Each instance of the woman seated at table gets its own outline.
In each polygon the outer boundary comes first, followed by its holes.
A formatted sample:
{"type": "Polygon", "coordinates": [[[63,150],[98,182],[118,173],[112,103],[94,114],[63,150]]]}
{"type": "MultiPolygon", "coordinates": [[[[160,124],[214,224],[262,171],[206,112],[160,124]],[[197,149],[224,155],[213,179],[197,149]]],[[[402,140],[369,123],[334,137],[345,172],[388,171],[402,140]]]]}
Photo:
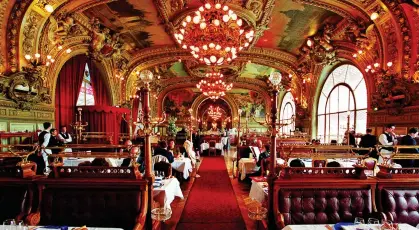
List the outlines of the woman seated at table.
{"type": "MultiPolygon", "coordinates": [[[[191,142],[188,140],[187,139],[184,143],[184,147],[188,156],[191,160],[192,166],[195,170],[196,172],[197,162],[197,155],[195,151],[193,150],[193,146],[191,142]]],[[[195,176],[197,178],[199,178],[201,176],[196,173],[195,176]]]]}

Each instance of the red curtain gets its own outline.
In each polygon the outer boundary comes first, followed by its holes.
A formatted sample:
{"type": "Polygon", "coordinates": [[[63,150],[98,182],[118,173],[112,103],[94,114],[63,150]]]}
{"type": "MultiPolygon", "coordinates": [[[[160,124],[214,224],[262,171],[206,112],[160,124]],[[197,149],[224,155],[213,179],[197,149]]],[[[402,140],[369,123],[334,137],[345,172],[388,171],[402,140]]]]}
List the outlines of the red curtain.
{"type": "Polygon", "coordinates": [[[65,125],[71,130],[70,124],[75,121],[76,105],[79,92],[81,85],[83,79],[85,66],[87,61],[87,57],[83,55],[79,55],[72,58],[66,62],[62,68],[58,77],[56,88],[55,97],[55,124],[57,128],[61,125],[65,125]]]}
{"type": "Polygon", "coordinates": [[[123,115],[129,122],[129,113],[130,113],[129,109],[109,106],[84,106],[82,111],[83,122],[84,121],[88,122],[88,126],[86,128],[86,132],[101,132],[112,133],[113,137],[113,143],[118,145],[119,141],[119,135],[121,130],[121,126],[123,119],[123,115]]]}
{"type": "Polygon", "coordinates": [[[95,99],[95,106],[109,105],[112,103],[111,102],[108,90],[104,80],[96,64],[93,60],[89,59],[87,63],[90,71],[91,80],[95,99]]]}
{"type": "MultiPolygon", "coordinates": [[[[135,98],[133,99],[133,103],[131,112],[132,116],[132,121],[135,122],[137,121],[138,115],[139,104],[140,100],[141,96],[141,91],[137,91],[136,96],[137,94],[140,98],[135,98]]],[[[132,128],[134,132],[135,129],[135,125],[131,125],[133,126],[132,128]]],[[[134,134],[135,136],[135,133],[134,134]]]]}

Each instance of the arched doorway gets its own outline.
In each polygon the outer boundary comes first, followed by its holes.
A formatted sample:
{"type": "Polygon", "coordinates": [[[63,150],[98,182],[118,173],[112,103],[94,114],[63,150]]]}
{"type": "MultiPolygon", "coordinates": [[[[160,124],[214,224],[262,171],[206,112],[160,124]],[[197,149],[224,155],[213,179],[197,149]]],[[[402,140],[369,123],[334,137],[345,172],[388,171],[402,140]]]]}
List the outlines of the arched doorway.
{"type": "Polygon", "coordinates": [[[232,128],[232,123],[233,119],[232,114],[232,110],[229,104],[225,100],[221,99],[214,100],[206,99],[198,106],[197,113],[198,125],[200,130],[204,133],[210,133],[214,134],[219,133],[225,130],[228,130],[232,128]]]}

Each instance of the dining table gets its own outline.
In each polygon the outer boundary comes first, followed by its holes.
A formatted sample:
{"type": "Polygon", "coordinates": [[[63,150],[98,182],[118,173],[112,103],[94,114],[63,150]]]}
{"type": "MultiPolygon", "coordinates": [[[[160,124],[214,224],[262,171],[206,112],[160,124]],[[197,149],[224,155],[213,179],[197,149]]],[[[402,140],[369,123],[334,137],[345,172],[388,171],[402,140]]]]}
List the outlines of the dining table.
{"type": "MultiPolygon", "coordinates": [[[[282,230],[331,230],[335,229],[333,224],[315,224],[313,225],[289,225],[285,226],[282,230]]],[[[338,229],[349,230],[381,230],[381,224],[358,224],[356,225],[353,224],[349,225],[343,225],[338,229]]],[[[418,230],[418,229],[408,224],[398,224],[398,230],[418,230]]]]}
{"type": "Polygon", "coordinates": [[[168,178],[170,179],[166,179],[159,181],[157,178],[153,186],[153,200],[157,202],[158,203],[160,207],[165,207],[163,208],[171,209],[170,205],[176,197],[179,197],[180,199],[184,199],[184,197],[180,187],[180,184],[177,178],[168,178]]]}
{"type": "Polygon", "coordinates": [[[173,169],[183,174],[183,178],[187,180],[190,174],[193,170],[192,164],[190,159],[188,158],[182,157],[180,158],[175,158],[173,162],[171,163],[172,169],[173,169]]]}

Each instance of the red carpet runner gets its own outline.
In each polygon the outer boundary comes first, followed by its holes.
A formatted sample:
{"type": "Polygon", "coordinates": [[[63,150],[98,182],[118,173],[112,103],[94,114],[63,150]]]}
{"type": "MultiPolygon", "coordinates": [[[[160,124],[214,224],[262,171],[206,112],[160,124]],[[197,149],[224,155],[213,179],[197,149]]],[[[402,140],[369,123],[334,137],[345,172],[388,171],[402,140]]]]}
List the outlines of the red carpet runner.
{"type": "Polygon", "coordinates": [[[243,219],[241,215],[233,189],[227,171],[223,157],[205,157],[199,169],[198,174],[202,177],[196,178],[188,198],[180,220],[177,226],[177,230],[192,230],[197,229],[201,230],[214,229],[227,229],[231,230],[236,229],[246,229],[243,219]]]}

